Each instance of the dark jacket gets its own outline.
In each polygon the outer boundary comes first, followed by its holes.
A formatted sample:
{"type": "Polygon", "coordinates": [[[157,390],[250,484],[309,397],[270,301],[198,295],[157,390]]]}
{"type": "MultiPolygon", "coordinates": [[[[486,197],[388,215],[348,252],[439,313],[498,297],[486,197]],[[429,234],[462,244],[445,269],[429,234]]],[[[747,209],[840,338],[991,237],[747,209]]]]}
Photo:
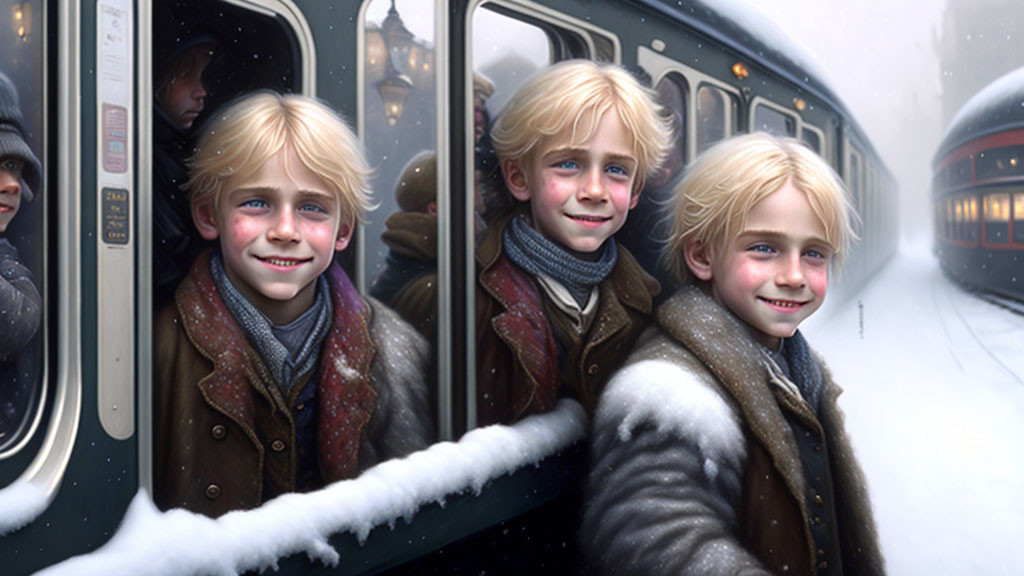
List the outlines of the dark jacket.
{"type": "MultiPolygon", "coordinates": [[[[361,298],[339,266],[333,263],[327,272],[331,292],[333,319],[321,351],[315,406],[296,405],[283,397],[261,358],[248,342],[219,296],[209,268],[209,252],[203,252],[176,292],[175,302],[162,309],[155,326],[155,501],[162,509],[179,506],[214,517],[231,510],[256,507],[264,500],[264,481],[271,481],[283,491],[294,490],[297,474],[295,411],[316,409],[316,460],[323,483],[354,477],[364,469],[386,459],[401,456],[427,446],[432,434],[423,375],[429,358],[423,338],[385,306],[361,298]]],[[[293,386],[292,397],[305,387],[309,374],[293,386]]]]}
{"type": "Polygon", "coordinates": [[[182,188],[189,176],[186,162],[190,149],[187,133],[173,124],[158,107],[154,107],[153,131],[154,135],[153,160],[153,277],[157,302],[162,303],[171,299],[177,285],[187,273],[198,251],[199,237],[193,223],[190,206],[186,192],[182,188]]]}
{"type": "Polygon", "coordinates": [[[598,574],[805,574],[875,575],[884,573],[866,484],[847,437],[837,399],[841,392],[819,360],[824,383],[817,418],[788,379],[736,319],[695,286],[685,286],[658,309],[658,324],[643,335],[635,353],[609,383],[595,417],[592,444],[592,468],[588,481],[581,541],[588,559],[598,574]],[[789,419],[795,419],[824,437],[834,489],[817,500],[805,500],[806,480],[789,419]],[[810,527],[827,505],[836,511],[834,530],[841,545],[841,558],[823,558],[815,548],[810,527]]]}
{"type": "Polygon", "coordinates": [[[382,240],[390,248],[384,267],[374,280],[370,293],[396,311],[431,342],[436,341],[435,329],[437,310],[437,217],[428,213],[416,212],[398,212],[388,216],[382,240]]]}
{"type": "Polygon", "coordinates": [[[626,249],[619,249],[617,261],[611,273],[599,286],[599,299],[594,321],[576,348],[565,353],[568,365],[560,377],[554,331],[548,314],[553,314],[536,279],[510,261],[502,248],[502,232],[514,213],[490,226],[483,235],[476,254],[479,270],[476,299],[477,313],[477,403],[479,424],[512,423],[530,414],[552,410],[563,386],[592,414],[606,379],[625,359],[637,337],[650,321],[653,297],[658,291],[657,282],[641,269],[626,249]]]}

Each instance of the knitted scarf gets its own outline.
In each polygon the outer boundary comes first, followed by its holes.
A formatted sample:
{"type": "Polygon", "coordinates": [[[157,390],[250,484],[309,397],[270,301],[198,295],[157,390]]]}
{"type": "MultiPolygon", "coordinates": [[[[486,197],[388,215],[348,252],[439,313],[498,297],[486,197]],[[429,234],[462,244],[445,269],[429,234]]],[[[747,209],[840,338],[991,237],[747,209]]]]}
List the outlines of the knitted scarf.
{"type": "Polygon", "coordinates": [[[808,345],[800,332],[796,331],[793,336],[783,340],[782,349],[778,352],[773,352],[772,355],[776,362],[790,380],[796,385],[814,413],[817,414],[823,381],[820,369],[815,361],[808,345]]]}
{"type": "Polygon", "coordinates": [[[294,383],[316,366],[323,341],[327,334],[332,316],[328,282],[323,275],[318,277],[314,303],[309,309],[288,325],[276,327],[237,290],[226,273],[219,252],[215,252],[211,257],[211,274],[223,301],[251,344],[260,355],[282,393],[287,398],[294,383]]]}
{"type": "Polygon", "coordinates": [[[581,308],[585,307],[593,288],[610,274],[617,261],[617,248],[613,238],[607,239],[599,259],[593,262],[580,258],[567,249],[547,238],[527,224],[522,216],[510,220],[503,233],[503,247],[510,260],[524,270],[533,275],[545,274],[565,286],[581,308]]]}

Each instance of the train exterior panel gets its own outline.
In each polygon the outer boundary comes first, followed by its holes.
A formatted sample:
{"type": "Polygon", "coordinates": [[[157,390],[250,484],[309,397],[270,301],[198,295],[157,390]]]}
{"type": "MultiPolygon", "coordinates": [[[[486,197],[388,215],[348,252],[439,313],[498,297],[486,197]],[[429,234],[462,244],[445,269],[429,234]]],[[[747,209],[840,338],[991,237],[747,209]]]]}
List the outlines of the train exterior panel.
{"type": "MultiPolygon", "coordinates": [[[[661,0],[87,0],[3,2],[0,67],[20,92],[26,140],[43,163],[37,191],[5,236],[17,249],[39,285],[44,309],[39,331],[19,357],[30,369],[0,443],[0,572],[23,575],[96,550],[112,539],[137,492],[153,486],[153,315],[162,298],[155,283],[154,160],[159,122],[153,104],[163,58],[190,35],[215,38],[202,122],[221,104],[254,89],[315,95],[340,112],[358,132],[374,168],[373,191],[379,205],[339,260],[360,289],[369,293],[387,261],[388,247],[381,239],[389,215],[399,210],[393,191],[406,162],[424,149],[436,152],[437,252],[433,406],[439,451],[475,428],[474,249],[481,173],[493,168],[476,130],[480,76],[492,85],[483,109],[492,119],[517,86],[534,70],[572,57],[619,63],[650,84],[675,120],[675,147],[664,174],[644,190],[644,201],[620,235],[652,273],[672,284],[656,267],[664,219],[659,211],[686,165],[711,144],[735,134],[761,130],[798,138],[827,159],[845,181],[859,215],[861,239],[831,298],[843,300],[869,279],[896,249],[896,196],[893,177],[847,109],[802,54],[786,46],[785,36],[741,5],[661,0]]],[[[283,573],[451,572],[566,572],[579,562],[572,547],[585,449],[570,409],[566,437],[537,465],[521,465],[434,501],[421,502],[414,515],[384,520],[367,533],[339,530],[329,541],[345,560],[331,567],[294,552],[278,564],[283,573]]],[[[1016,243],[1012,221],[1004,232],[1016,243]]],[[[989,228],[977,229],[979,245],[989,228]]]]}
{"type": "Polygon", "coordinates": [[[1018,300],[1024,299],[1024,200],[1024,116],[1019,107],[1024,91],[1024,71],[1016,70],[995,81],[968,101],[953,120],[936,154],[934,162],[933,195],[935,249],[945,272],[958,281],[974,289],[1018,300]]]}

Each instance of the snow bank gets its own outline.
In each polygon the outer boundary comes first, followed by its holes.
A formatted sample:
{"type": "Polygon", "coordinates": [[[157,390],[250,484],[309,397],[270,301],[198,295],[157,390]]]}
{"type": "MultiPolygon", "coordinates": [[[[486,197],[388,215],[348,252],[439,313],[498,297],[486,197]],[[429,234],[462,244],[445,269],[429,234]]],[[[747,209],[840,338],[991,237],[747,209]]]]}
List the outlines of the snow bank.
{"type": "Polygon", "coordinates": [[[0,537],[29,523],[45,510],[48,503],[48,497],[44,490],[31,483],[19,480],[0,490],[0,537]]]}
{"type": "Polygon", "coordinates": [[[343,559],[327,542],[333,533],[351,532],[363,543],[373,527],[384,524],[393,525],[400,518],[409,522],[420,507],[434,502],[443,503],[447,496],[471,490],[478,494],[489,481],[533,464],[581,439],[585,435],[586,418],[580,405],[564,399],[552,413],[529,417],[513,426],[493,426],[470,431],[458,443],[443,442],[399,460],[384,462],[355,479],[338,482],[314,493],[283,495],[254,510],[232,512],[215,520],[183,510],[159,511],[143,491],[135,496],[117,533],[107,544],[90,554],[73,558],[43,571],[41,575],[125,574],[146,575],[206,574],[229,575],[255,569],[276,568],[280,558],[303,552],[311,559],[333,566],[343,559]]]}

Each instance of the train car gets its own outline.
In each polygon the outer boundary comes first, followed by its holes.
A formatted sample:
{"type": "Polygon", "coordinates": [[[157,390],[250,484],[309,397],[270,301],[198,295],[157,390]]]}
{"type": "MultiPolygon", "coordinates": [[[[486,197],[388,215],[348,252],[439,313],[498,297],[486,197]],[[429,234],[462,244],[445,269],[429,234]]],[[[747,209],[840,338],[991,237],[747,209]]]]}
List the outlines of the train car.
{"type": "Polygon", "coordinates": [[[973,289],[1020,301],[1024,299],[1024,277],[1021,273],[1024,260],[1024,115],[1020,105],[1024,92],[1024,68],[1005,75],[980,91],[963,106],[952,121],[934,157],[933,192],[935,250],[943,268],[948,275],[973,289]]]}
{"type": "Polygon", "coordinates": [[[401,572],[565,573],[578,564],[571,535],[578,517],[580,471],[585,464],[585,419],[571,402],[533,420],[508,427],[477,427],[474,274],[475,228],[489,164],[485,125],[531,72],[571,57],[618,63],[650,83],[675,121],[675,149],[664,173],[643,192],[651,203],[621,239],[653,254],[658,246],[659,211],[684,166],[714,142],[738,133],[762,130],[799,138],[829,161],[846,182],[860,217],[860,242],[834,295],[852,294],[895,250],[896,190],[893,178],[859,126],[816,69],[747,6],[685,0],[346,0],[83,0],[2,1],[0,68],[20,97],[21,134],[41,164],[32,195],[0,237],[16,248],[40,295],[39,327],[11,359],[18,365],[0,384],[0,572],[22,575],[52,566],[58,573],[141,572],[229,573],[274,567],[287,574],[401,572]],[[160,141],[159,85],[167,59],[183,46],[207,45],[201,105],[186,112],[198,126],[221,104],[257,88],[316,96],[348,118],[368,151],[377,206],[349,249],[337,256],[360,290],[370,291],[388,260],[387,217],[400,209],[394,191],[404,165],[423,150],[436,154],[437,269],[432,400],[438,443],[406,460],[381,464],[358,478],[306,494],[291,494],[215,521],[153,508],[154,314],[161,303],[156,178],[160,141]]]}

